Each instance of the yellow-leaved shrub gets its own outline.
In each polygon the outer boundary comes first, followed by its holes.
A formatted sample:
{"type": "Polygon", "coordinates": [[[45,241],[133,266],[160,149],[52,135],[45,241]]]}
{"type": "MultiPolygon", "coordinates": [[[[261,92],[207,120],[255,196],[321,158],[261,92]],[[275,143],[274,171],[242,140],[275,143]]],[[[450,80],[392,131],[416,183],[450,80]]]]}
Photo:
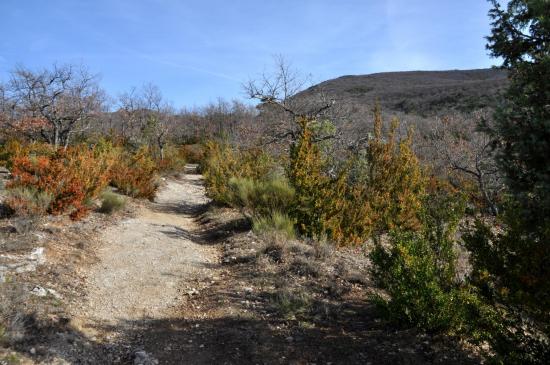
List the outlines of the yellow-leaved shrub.
{"type": "Polygon", "coordinates": [[[426,180],[420,164],[411,147],[412,139],[410,132],[406,139],[398,139],[396,132],[399,123],[394,121],[386,137],[382,132],[382,120],[379,107],[375,110],[374,135],[364,150],[350,157],[342,163],[337,174],[333,177],[326,173],[325,162],[309,126],[310,120],[303,118],[298,121],[301,133],[298,139],[291,149],[288,177],[296,192],[295,204],[291,213],[297,222],[298,230],[303,234],[315,237],[325,236],[341,245],[350,244],[360,244],[373,237],[397,227],[414,229],[419,226],[418,213],[420,209],[426,180]]]}
{"type": "Polygon", "coordinates": [[[230,205],[234,200],[234,195],[229,183],[232,178],[246,178],[258,181],[266,179],[274,168],[274,163],[272,158],[267,154],[259,149],[241,149],[232,147],[225,143],[213,141],[209,141],[205,143],[204,152],[204,158],[201,165],[201,169],[204,177],[207,193],[208,196],[217,202],[230,205]]]}

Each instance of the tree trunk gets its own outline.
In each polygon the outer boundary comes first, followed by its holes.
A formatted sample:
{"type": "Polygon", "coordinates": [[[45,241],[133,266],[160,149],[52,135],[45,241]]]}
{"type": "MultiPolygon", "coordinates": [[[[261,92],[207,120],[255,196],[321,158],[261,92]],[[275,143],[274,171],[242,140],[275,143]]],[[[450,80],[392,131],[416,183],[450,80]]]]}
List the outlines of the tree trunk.
{"type": "Polygon", "coordinates": [[[492,215],[497,216],[498,214],[498,208],[495,203],[491,199],[483,181],[483,175],[481,174],[477,176],[478,182],[479,187],[485,201],[488,206],[490,211],[492,215]]]}
{"type": "Polygon", "coordinates": [[[56,150],[57,149],[59,145],[59,137],[60,139],[59,130],[59,126],[56,124],[54,124],[54,139],[53,143],[56,150]]]}
{"type": "Polygon", "coordinates": [[[70,139],[70,133],[67,133],[67,134],[64,139],[64,150],[66,151],[68,147],[70,139]]]}

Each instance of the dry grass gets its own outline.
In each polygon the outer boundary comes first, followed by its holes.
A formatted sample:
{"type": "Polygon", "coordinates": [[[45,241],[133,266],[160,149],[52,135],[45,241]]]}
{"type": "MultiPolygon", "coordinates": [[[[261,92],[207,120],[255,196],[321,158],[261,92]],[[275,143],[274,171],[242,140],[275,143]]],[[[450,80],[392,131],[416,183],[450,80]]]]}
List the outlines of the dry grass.
{"type": "Polygon", "coordinates": [[[126,206],[126,199],[122,196],[111,191],[105,191],[101,196],[101,205],[99,211],[106,214],[111,214],[121,210],[126,206]]]}

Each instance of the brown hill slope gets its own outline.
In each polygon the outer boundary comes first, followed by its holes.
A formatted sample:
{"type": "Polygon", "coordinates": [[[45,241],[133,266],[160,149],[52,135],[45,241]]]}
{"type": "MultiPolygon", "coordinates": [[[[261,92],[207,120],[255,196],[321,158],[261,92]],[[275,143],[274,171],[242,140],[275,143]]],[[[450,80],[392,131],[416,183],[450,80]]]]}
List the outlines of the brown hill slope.
{"type": "Polygon", "coordinates": [[[492,108],[497,104],[499,93],[503,91],[507,83],[507,76],[506,71],[495,69],[478,69],[476,70],[425,71],[398,72],[380,73],[365,75],[349,75],[325,81],[302,92],[298,96],[309,98],[322,91],[330,98],[342,103],[355,106],[354,114],[361,111],[365,105],[371,107],[378,99],[385,113],[394,114],[407,114],[428,117],[456,112],[469,112],[473,110],[487,107],[492,108]]]}

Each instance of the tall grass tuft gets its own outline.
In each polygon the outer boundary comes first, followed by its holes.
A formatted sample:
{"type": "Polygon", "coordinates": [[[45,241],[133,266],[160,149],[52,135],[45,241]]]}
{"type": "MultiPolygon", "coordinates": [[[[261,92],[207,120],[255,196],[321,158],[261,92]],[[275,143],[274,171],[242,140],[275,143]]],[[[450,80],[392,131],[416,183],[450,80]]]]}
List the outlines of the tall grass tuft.
{"type": "Polygon", "coordinates": [[[250,178],[240,178],[234,177],[229,180],[230,202],[234,206],[245,209],[248,214],[256,216],[268,216],[273,213],[278,212],[285,212],[289,210],[293,202],[295,194],[294,189],[289,185],[288,180],[282,177],[277,176],[261,180],[254,180],[250,178]]]}
{"type": "Polygon", "coordinates": [[[126,199],[122,196],[111,191],[105,191],[101,196],[101,206],[99,211],[106,214],[111,214],[118,211],[123,210],[126,204],[126,199]]]}
{"type": "Polygon", "coordinates": [[[287,239],[292,239],[296,237],[296,232],[294,223],[293,219],[286,214],[279,212],[275,212],[264,216],[257,216],[252,219],[253,227],[253,231],[258,234],[272,234],[283,235],[287,239]]]}

